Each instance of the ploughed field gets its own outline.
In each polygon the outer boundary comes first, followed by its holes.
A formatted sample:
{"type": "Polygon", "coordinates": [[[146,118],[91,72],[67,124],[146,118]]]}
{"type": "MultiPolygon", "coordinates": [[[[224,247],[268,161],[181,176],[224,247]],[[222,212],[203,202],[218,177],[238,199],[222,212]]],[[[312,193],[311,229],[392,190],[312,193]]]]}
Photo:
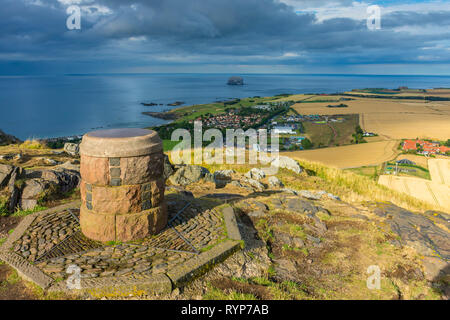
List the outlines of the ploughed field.
{"type": "MultiPolygon", "coordinates": [[[[345,114],[360,114],[360,125],[365,131],[377,133],[385,138],[390,139],[417,138],[416,137],[445,140],[450,136],[450,102],[446,101],[432,102],[426,102],[419,100],[399,100],[360,98],[350,101],[343,101],[348,107],[339,109],[327,107],[331,102],[322,102],[308,103],[304,102],[295,104],[293,107],[298,113],[307,115],[316,114],[322,115],[345,114]]],[[[309,99],[305,101],[313,101],[309,99]]]]}
{"type": "Polygon", "coordinates": [[[402,192],[409,195],[445,209],[450,207],[450,160],[446,159],[428,159],[428,166],[432,181],[423,179],[385,175],[381,175],[379,178],[379,183],[391,189],[402,192]]]}
{"type": "Polygon", "coordinates": [[[399,142],[395,140],[390,140],[386,141],[382,141],[369,143],[350,145],[338,147],[327,148],[281,153],[283,154],[296,159],[300,159],[322,163],[328,166],[340,168],[340,169],[357,167],[375,165],[388,161],[394,158],[398,152],[396,148],[399,142]]]}

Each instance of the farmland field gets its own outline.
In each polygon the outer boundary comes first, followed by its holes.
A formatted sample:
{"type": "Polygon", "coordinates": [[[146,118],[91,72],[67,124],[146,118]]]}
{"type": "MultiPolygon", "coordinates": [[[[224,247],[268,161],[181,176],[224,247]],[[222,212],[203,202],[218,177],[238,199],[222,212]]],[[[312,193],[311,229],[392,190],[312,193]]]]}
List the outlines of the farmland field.
{"type": "Polygon", "coordinates": [[[353,138],[351,135],[355,133],[355,129],[358,124],[359,120],[359,115],[354,114],[342,116],[346,119],[342,122],[316,123],[308,121],[303,122],[303,126],[305,130],[306,135],[312,142],[315,148],[319,147],[330,146],[336,146],[350,144],[353,138]]]}
{"type": "MultiPolygon", "coordinates": [[[[446,159],[429,159],[428,162],[429,169],[432,180],[434,182],[445,184],[450,186],[450,160],[446,159]]],[[[448,196],[450,199],[450,192],[448,196]]]]}
{"type": "Polygon", "coordinates": [[[281,153],[281,154],[294,158],[318,162],[322,163],[326,165],[343,169],[344,168],[350,168],[377,165],[390,160],[396,157],[398,152],[396,149],[399,141],[392,140],[384,141],[369,143],[351,145],[338,147],[324,148],[320,149],[299,151],[281,153]]]}
{"type": "MultiPolygon", "coordinates": [[[[446,102],[426,102],[418,100],[398,101],[383,99],[358,98],[355,100],[343,102],[349,107],[339,109],[339,113],[344,114],[360,114],[360,123],[362,128],[367,131],[377,133],[388,139],[417,138],[415,137],[447,140],[450,136],[450,103],[446,102]]],[[[337,113],[335,109],[326,107],[330,103],[322,102],[316,103],[297,103],[292,107],[301,114],[312,114],[329,115],[337,113]]]]}
{"type": "Polygon", "coordinates": [[[438,206],[442,208],[449,208],[450,206],[450,186],[432,181],[417,178],[407,177],[402,177],[387,175],[381,175],[378,182],[382,185],[394,190],[402,192],[419,199],[438,206]]]}

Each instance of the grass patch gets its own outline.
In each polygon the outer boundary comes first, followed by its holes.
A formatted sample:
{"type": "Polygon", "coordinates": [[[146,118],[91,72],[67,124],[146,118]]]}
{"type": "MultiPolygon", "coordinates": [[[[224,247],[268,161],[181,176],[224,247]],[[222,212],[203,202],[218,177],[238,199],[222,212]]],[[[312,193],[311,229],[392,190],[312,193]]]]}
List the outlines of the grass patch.
{"type": "Polygon", "coordinates": [[[28,210],[20,210],[15,212],[10,216],[17,217],[23,217],[40,211],[47,210],[48,208],[44,206],[37,205],[35,208],[28,210]]]}

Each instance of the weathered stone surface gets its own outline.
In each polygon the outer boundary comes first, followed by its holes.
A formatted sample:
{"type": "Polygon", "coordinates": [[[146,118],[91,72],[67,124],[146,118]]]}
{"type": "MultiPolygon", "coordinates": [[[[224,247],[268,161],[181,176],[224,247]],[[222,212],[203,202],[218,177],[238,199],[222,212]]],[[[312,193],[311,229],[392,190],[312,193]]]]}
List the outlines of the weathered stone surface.
{"type": "Polygon", "coordinates": [[[153,222],[150,229],[150,233],[153,234],[157,234],[163,230],[167,225],[168,219],[168,208],[166,202],[163,202],[159,207],[152,209],[153,218],[153,222]]]}
{"type": "Polygon", "coordinates": [[[197,165],[185,165],[176,171],[169,179],[172,184],[177,185],[185,186],[189,184],[197,182],[211,175],[209,171],[205,168],[197,165]]]}
{"type": "Polygon", "coordinates": [[[298,198],[293,198],[287,200],[286,206],[289,210],[300,213],[311,213],[316,214],[319,210],[319,208],[315,206],[308,201],[303,200],[298,198]]]}
{"type": "Polygon", "coordinates": [[[429,218],[425,215],[414,213],[405,209],[396,206],[390,203],[377,203],[374,211],[380,216],[389,218],[385,221],[390,225],[392,231],[401,237],[401,242],[406,245],[416,248],[421,254],[428,256],[432,256],[435,252],[444,259],[450,259],[450,250],[449,233],[437,225],[429,218]]]}
{"type": "Polygon", "coordinates": [[[162,176],[160,179],[154,180],[150,183],[151,193],[151,199],[152,207],[157,207],[161,205],[164,199],[165,184],[165,180],[162,176]]]}
{"type": "Polygon", "coordinates": [[[80,209],[80,224],[83,234],[87,236],[88,238],[99,241],[115,241],[116,237],[115,223],[115,219],[116,219],[114,215],[108,215],[98,214],[87,210],[83,205],[80,209]]]}
{"type": "Polygon", "coordinates": [[[246,177],[250,179],[261,180],[259,179],[265,178],[266,175],[264,171],[258,168],[253,168],[245,174],[245,178],[246,177]]]}
{"type": "Polygon", "coordinates": [[[19,200],[20,190],[17,188],[16,183],[17,178],[18,180],[19,172],[19,168],[15,167],[12,172],[8,184],[9,199],[8,200],[8,210],[11,212],[15,211],[17,205],[19,200]]]}
{"type": "Polygon", "coordinates": [[[294,172],[298,174],[302,172],[303,170],[296,160],[293,159],[285,156],[279,156],[279,157],[275,159],[271,162],[271,166],[277,167],[280,168],[284,168],[294,172]]]}
{"type": "Polygon", "coordinates": [[[257,191],[262,191],[266,188],[265,187],[262,183],[257,180],[248,178],[242,181],[246,183],[247,183],[253,188],[257,191]]]}
{"type": "Polygon", "coordinates": [[[275,188],[283,188],[284,186],[280,179],[275,176],[270,176],[268,179],[269,185],[270,187],[275,188]]]}
{"type": "Polygon", "coordinates": [[[14,169],[14,167],[9,165],[0,164],[0,188],[8,184],[8,183],[10,176],[14,169]]]}
{"type": "Polygon", "coordinates": [[[109,163],[108,158],[100,158],[92,157],[84,155],[81,155],[80,172],[82,179],[87,183],[102,186],[108,186],[110,181],[109,170],[109,163]]]}
{"type": "Polygon", "coordinates": [[[21,199],[19,203],[21,209],[24,210],[31,210],[35,208],[37,206],[38,202],[36,199],[21,199]]]}
{"type": "Polygon", "coordinates": [[[164,157],[163,161],[164,165],[164,173],[163,175],[165,180],[166,180],[175,172],[174,168],[169,159],[168,155],[164,154],[163,157],[164,157]]]}
{"type": "Polygon", "coordinates": [[[59,169],[57,170],[46,170],[42,171],[41,178],[45,180],[53,183],[57,185],[59,191],[64,193],[72,190],[73,189],[78,187],[80,182],[80,174],[76,171],[69,170],[65,169],[59,169]]]}
{"type": "Polygon", "coordinates": [[[319,200],[322,198],[323,194],[324,193],[316,193],[306,190],[299,190],[301,191],[297,191],[297,194],[307,199],[312,200],[319,200]]]}
{"type": "Polygon", "coordinates": [[[64,151],[68,154],[72,156],[79,156],[79,144],[71,143],[65,143],[64,146],[64,151]]]}
{"type": "Polygon", "coordinates": [[[43,194],[46,189],[49,185],[49,183],[42,179],[32,179],[30,180],[26,180],[23,187],[21,196],[22,200],[25,199],[36,199],[41,195],[43,194]]]}
{"type": "Polygon", "coordinates": [[[234,170],[217,170],[219,171],[215,171],[213,175],[215,184],[216,184],[216,188],[222,188],[232,181],[232,175],[234,174],[234,170]]]}
{"type": "Polygon", "coordinates": [[[234,211],[232,207],[231,206],[227,206],[221,209],[224,217],[225,225],[226,225],[228,238],[239,241],[243,239],[242,238],[238,228],[234,211]]]}
{"type": "Polygon", "coordinates": [[[137,239],[141,239],[147,236],[153,224],[153,213],[150,210],[132,214],[120,215],[116,215],[116,240],[125,241],[129,241],[137,239]]]}
{"type": "Polygon", "coordinates": [[[155,154],[151,155],[136,157],[121,158],[120,163],[122,185],[132,185],[145,183],[149,181],[163,176],[164,170],[164,158],[162,154],[155,154]]]}
{"type": "Polygon", "coordinates": [[[104,214],[119,214],[136,213],[142,211],[141,188],[139,185],[114,187],[108,187],[92,186],[92,201],[93,211],[104,214]]]}

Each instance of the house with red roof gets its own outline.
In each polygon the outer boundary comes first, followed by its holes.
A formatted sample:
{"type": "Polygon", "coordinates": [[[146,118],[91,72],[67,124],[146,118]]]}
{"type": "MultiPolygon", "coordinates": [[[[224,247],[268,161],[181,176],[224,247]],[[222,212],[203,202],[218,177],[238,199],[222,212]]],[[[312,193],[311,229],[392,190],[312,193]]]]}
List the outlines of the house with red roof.
{"type": "Polygon", "coordinates": [[[405,151],[415,151],[418,153],[426,155],[433,154],[444,154],[444,155],[448,152],[450,152],[450,148],[446,146],[441,146],[439,142],[435,142],[422,140],[416,139],[418,140],[410,140],[406,139],[403,143],[402,149],[405,151]]]}

